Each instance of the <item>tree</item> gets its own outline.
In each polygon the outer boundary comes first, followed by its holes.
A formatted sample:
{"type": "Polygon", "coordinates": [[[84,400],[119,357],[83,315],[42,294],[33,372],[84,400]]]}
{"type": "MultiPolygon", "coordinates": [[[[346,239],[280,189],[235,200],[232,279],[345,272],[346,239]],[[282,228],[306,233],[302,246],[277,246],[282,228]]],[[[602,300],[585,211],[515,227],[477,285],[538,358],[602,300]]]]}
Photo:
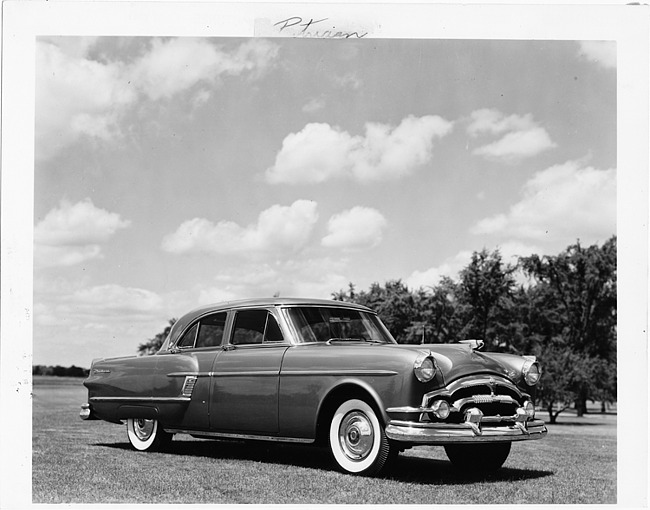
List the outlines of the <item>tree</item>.
{"type": "Polygon", "coordinates": [[[415,307],[418,315],[414,319],[406,331],[407,343],[447,343],[456,339],[462,327],[461,319],[457,311],[457,298],[458,286],[451,278],[443,277],[438,285],[425,289],[421,288],[414,292],[415,307]]]}
{"type": "Polygon", "coordinates": [[[158,351],[169,334],[173,325],[174,325],[177,319],[173,318],[168,321],[168,324],[163,331],[155,335],[154,338],[150,339],[146,342],[139,345],[138,348],[138,355],[149,355],[154,354],[158,351]]]}
{"type": "MultiPolygon", "coordinates": [[[[585,248],[578,242],[556,256],[532,256],[520,258],[520,265],[526,273],[535,279],[537,283],[531,295],[539,303],[539,296],[545,296],[545,306],[537,309],[535,323],[540,329],[538,333],[547,344],[543,350],[547,353],[561,349],[564,359],[572,359],[572,367],[555,366],[551,363],[547,368],[553,376],[560,378],[565,376],[560,371],[569,369],[574,377],[562,389],[572,391],[579,417],[586,412],[586,401],[591,398],[614,400],[616,389],[615,379],[616,365],[616,239],[615,235],[601,246],[595,245],[585,248]]],[[[556,393],[557,399],[564,398],[564,393],[556,393]]]]}
{"type": "Polygon", "coordinates": [[[347,292],[342,290],[332,294],[334,300],[352,302],[366,306],[374,310],[379,314],[387,328],[399,343],[420,343],[419,339],[415,339],[411,333],[413,323],[419,321],[421,315],[416,302],[416,297],[401,280],[389,280],[383,286],[376,282],[372,284],[368,291],[356,292],[354,284],[350,283],[347,292]]]}
{"type": "Polygon", "coordinates": [[[458,310],[464,320],[464,326],[458,335],[467,338],[476,338],[484,340],[489,348],[504,347],[508,340],[500,334],[499,325],[507,322],[498,320],[500,315],[510,306],[515,284],[513,273],[516,268],[504,263],[498,249],[491,253],[484,249],[473,253],[470,264],[459,273],[460,279],[457,292],[458,310]]]}

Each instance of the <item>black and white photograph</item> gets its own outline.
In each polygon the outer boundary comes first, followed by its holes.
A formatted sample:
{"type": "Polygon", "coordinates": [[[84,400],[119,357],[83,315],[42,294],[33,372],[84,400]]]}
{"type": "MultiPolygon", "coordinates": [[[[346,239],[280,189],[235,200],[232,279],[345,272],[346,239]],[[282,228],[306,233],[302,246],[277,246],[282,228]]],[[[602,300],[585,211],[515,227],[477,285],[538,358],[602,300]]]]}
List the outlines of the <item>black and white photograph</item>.
{"type": "Polygon", "coordinates": [[[2,301],[3,509],[66,504],[350,505],[590,505],[647,506],[648,367],[648,10],[640,5],[293,4],[289,3],[4,2],[2,109],[2,301]]]}

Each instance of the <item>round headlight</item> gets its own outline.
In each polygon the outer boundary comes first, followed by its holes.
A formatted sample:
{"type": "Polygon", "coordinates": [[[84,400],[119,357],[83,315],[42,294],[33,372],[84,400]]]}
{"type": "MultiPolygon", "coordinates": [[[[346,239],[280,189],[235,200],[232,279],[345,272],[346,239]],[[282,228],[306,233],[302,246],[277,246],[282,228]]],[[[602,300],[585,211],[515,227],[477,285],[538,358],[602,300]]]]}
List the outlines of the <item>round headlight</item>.
{"type": "Polygon", "coordinates": [[[541,369],[539,365],[535,360],[530,359],[526,360],[522,369],[522,374],[527,385],[532,386],[537,384],[541,376],[541,369]]]}
{"type": "Polygon", "coordinates": [[[414,363],[414,368],[413,366],[414,373],[417,379],[422,382],[427,382],[431,380],[434,376],[436,367],[434,361],[428,354],[420,353],[414,363]]]}

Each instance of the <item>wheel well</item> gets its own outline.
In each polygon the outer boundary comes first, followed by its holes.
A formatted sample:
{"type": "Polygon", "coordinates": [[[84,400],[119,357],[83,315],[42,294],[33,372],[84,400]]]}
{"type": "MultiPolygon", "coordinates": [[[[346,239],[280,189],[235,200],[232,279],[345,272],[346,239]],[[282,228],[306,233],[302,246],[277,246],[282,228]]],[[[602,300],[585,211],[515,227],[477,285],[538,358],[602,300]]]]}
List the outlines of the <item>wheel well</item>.
{"type": "Polygon", "coordinates": [[[375,400],[369,392],[360,386],[353,384],[344,384],[332,390],[325,399],[320,409],[316,425],[316,444],[322,446],[327,444],[328,438],[329,426],[332,418],[337,408],[344,402],[351,399],[358,399],[363,401],[372,407],[379,421],[383,424],[383,416],[375,400]]]}

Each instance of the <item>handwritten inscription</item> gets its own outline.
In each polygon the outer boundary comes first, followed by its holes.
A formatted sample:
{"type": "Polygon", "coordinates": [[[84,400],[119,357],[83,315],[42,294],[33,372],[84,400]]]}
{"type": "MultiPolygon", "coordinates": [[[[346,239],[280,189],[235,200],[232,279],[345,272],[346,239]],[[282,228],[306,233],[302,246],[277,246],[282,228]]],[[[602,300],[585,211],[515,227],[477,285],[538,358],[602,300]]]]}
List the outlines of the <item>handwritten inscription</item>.
{"type": "Polygon", "coordinates": [[[311,18],[307,19],[302,17],[294,16],[275,23],[273,26],[277,28],[281,34],[297,37],[330,38],[362,38],[369,34],[366,32],[360,33],[356,31],[347,31],[337,30],[335,26],[330,26],[332,23],[326,23],[329,18],[315,19],[311,18]]]}

